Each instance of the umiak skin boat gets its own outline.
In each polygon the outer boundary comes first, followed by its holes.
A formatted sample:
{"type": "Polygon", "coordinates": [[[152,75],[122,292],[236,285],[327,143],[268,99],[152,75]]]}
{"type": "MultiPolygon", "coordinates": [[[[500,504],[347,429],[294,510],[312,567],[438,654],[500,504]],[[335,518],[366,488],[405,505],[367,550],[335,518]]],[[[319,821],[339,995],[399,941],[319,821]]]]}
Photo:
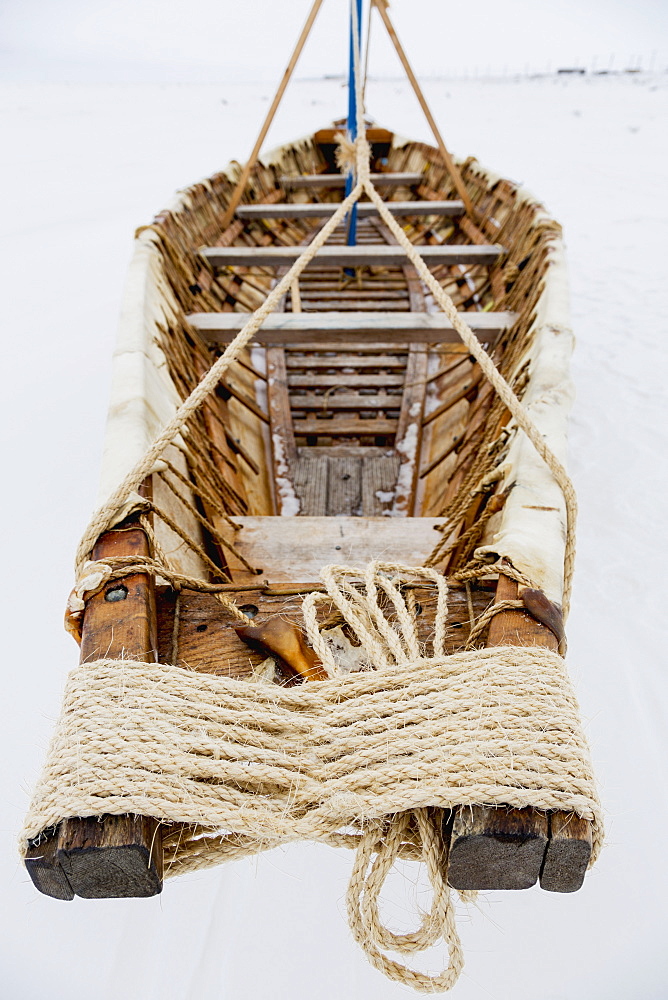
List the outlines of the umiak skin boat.
{"type": "MultiPolygon", "coordinates": [[[[302,597],[321,588],[320,571],[325,564],[372,561],[431,566],[451,584],[445,650],[517,646],[565,651],[562,616],[566,507],[561,488],[523,434],[372,201],[363,198],[288,290],[113,520],[99,536],[70,605],[69,624],[80,640],[82,662],[126,657],[231,679],[264,678],[288,687],[327,676],[302,632],[302,597]],[[114,572],[96,577],[103,560],[114,572]]],[[[341,123],[256,158],[268,125],[319,6],[317,2],[251,159],[192,186],[138,234],[123,312],[105,450],[103,496],[112,492],[295,260],[303,253],[341,202],[347,181],[336,162],[341,123]]],[[[385,128],[366,122],[372,183],[557,456],[563,455],[570,388],[567,365],[572,347],[559,228],[530,194],[469,160],[454,164],[436,130],[436,146],[404,140],[385,128]]],[[[591,854],[592,824],[586,816],[495,801],[450,809],[445,826],[449,849],[448,882],[457,889],[521,889],[538,882],[548,891],[569,892],[580,887],[591,854]]],[[[175,834],[151,816],[100,814],[63,820],[30,840],[25,863],[38,890],[59,898],[152,895],[162,888],[163,856],[175,834]]],[[[428,580],[412,586],[411,603],[421,643],[432,643],[437,600],[428,580]]],[[[382,1],[377,6],[425,106],[382,1]]],[[[358,645],[343,628],[353,671],[358,645]]]]}

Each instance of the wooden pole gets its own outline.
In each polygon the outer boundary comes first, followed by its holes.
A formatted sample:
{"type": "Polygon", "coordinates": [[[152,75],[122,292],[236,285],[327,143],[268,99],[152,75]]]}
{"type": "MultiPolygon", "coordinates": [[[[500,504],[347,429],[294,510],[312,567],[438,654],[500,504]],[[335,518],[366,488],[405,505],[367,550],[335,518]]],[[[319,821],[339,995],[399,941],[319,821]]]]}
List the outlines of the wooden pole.
{"type": "MultiPolygon", "coordinates": [[[[357,96],[355,67],[359,68],[361,37],[361,22],[362,0],[351,0],[349,50],[348,103],[348,113],[347,128],[349,139],[354,143],[357,137],[357,96]]],[[[347,245],[356,245],[357,219],[357,202],[355,202],[347,216],[347,245]]],[[[348,196],[352,191],[356,177],[355,169],[351,168],[347,175],[345,186],[344,197],[348,196]]],[[[345,268],[344,273],[350,276],[354,276],[354,269],[345,268]]]]}
{"type": "Polygon", "coordinates": [[[467,212],[470,216],[475,217],[475,210],[459,170],[446,147],[437,126],[426,100],[387,12],[388,0],[372,0],[382,19],[427,120],[431,128],[440,152],[461,199],[464,203],[467,212]]]}
{"type": "Polygon", "coordinates": [[[274,98],[248,160],[244,166],[221,223],[223,231],[230,223],[244,190],[251,172],[255,164],[273,119],[284,94],[297,62],[322,4],[323,0],[315,0],[312,7],[287,67],[284,73],[274,98]]]}

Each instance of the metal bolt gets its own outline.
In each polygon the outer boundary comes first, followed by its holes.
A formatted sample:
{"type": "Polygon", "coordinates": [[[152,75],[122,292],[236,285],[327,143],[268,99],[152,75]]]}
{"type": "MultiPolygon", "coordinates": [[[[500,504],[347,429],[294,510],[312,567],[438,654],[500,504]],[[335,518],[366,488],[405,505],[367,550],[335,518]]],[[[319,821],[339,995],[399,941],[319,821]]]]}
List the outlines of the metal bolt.
{"type": "Polygon", "coordinates": [[[128,592],[127,588],[123,585],[118,585],[111,588],[105,592],[105,601],[112,602],[122,601],[127,598],[128,592]]]}

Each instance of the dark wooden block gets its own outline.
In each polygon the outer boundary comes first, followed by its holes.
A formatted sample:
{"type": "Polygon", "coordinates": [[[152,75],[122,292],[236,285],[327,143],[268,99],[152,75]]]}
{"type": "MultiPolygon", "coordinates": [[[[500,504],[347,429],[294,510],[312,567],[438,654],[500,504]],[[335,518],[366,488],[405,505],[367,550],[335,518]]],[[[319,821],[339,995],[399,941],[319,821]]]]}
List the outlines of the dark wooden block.
{"type": "Polygon", "coordinates": [[[119,898],[152,896],[162,891],[162,841],[155,819],[138,816],[106,816],[64,821],[60,826],[57,857],[76,895],[85,898],[119,898]]]}
{"type": "Polygon", "coordinates": [[[72,900],[75,894],[57,857],[57,838],[53,834],[40,838],[39,842],[29,848],[25,857],[26,868],[35,887],[42,893],[61,900],[72,900]]]}
{"type": "Polygon", "coordinates": [[[591,855],[592,847],[592,831],[590,822],[575,815],[562,812],[555,812],[550,815],[550,838],[540,878],[541,889],[556,892],[575,892],[582,886],[591,855]]]}
{"type": "Polygon", "coordinates": [[[546,814],[531,811],[531,823],[527,823],[527,811],[502,807],[458,807],[454,819],[447,881],[455,888],[464,890],[525,889],[535,884],[539,877],[548,839],[548,820],[546,814]]]}

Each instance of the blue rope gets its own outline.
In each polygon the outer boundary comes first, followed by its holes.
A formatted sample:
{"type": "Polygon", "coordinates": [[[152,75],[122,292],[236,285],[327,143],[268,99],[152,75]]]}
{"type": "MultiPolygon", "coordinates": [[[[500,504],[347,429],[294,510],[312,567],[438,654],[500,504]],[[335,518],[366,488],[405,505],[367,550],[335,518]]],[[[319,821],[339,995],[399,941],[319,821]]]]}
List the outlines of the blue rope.
{"type": "MultiPolygon", "coordinates": [[[[347,129],[349,138],[354,142],[357,137],[357,110],[356,93],[354,77],[354,45],[355,45],[352,4],[356,3],[357,13],[358,35],[359,49],[358,56],[361,64],[362,0],[351,0],[349,39],[349,66],[348,89],[348,116],[347,129]]],[[[357,217],[357,201],[349,213],[347,223],[347,245],[356,245],[357,217]]],[[[355,177],[352,169],[346,177],[345,196],[349,195],[353,188],[355,177]]],[[[346,269],[347,274],[350,269],[346,269]]]]}

